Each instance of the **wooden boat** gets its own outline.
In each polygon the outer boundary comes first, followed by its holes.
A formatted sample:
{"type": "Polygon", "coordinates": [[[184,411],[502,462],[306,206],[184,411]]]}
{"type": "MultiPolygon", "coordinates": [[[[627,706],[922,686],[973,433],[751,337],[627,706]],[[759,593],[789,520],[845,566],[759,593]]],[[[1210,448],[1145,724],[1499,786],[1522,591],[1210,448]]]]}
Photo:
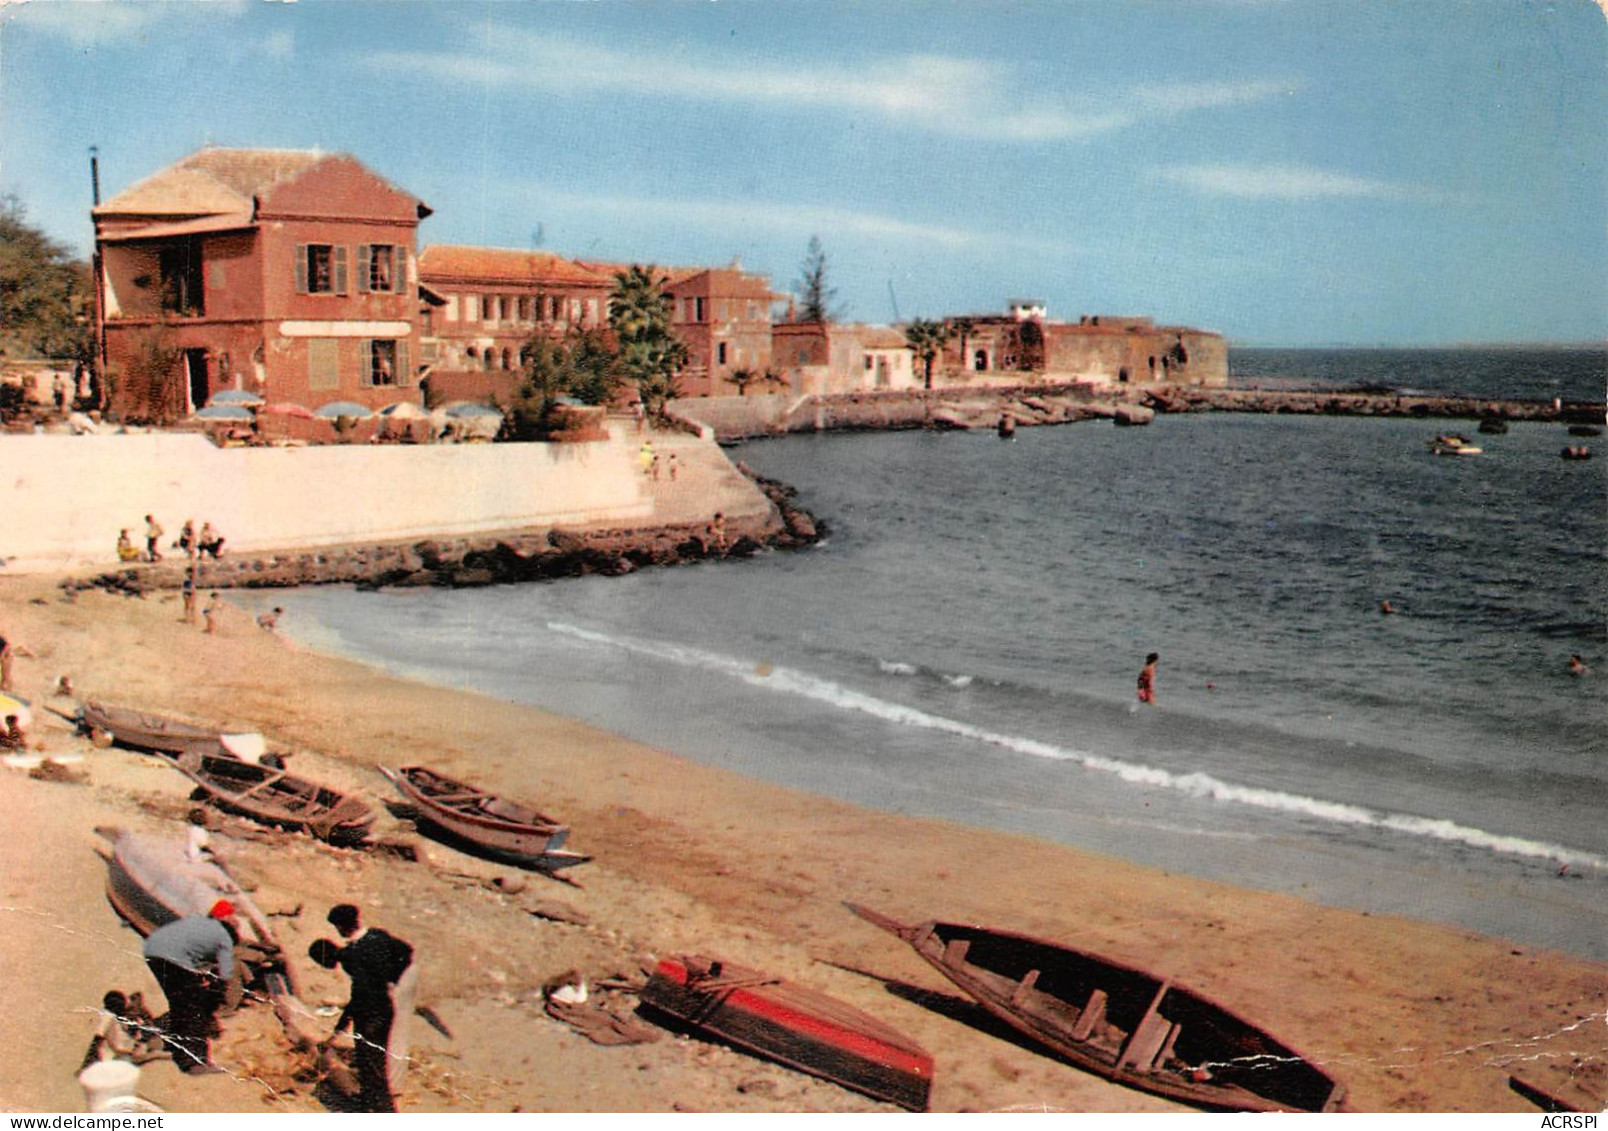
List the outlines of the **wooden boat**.
{"type": "Polygon", "coordinates": [[[1596,1112],[1603,1107],[1603,1101],[1580,1090],[1581,1099],[1567,1099],[1539,1085],[1515,1075],[1509,1075],[1509,1088],[1548,1114],[1596,1112]],[[1593,1106],[1582,1106],[1588,1102],[1593,1106]]]}
{"type": "Polygon", "coordinates": [[[527,805],[515,802],[421,766],[379,769],[423,820],[459,846],[551,873],[588,861],[590,857],[564,848],[570,832],[569,827],[527,805]]]}
{"type": "Polygon", "coordinates": [[[179,918],[206,914],[221,897],[235,905],[241,936],[236,948],[237,974],[228,992],[229,1003],[237,1005],[246,990],[259,990],[268,996],[288,1036],[297,1047],[314,1048],[323,1033],[314,1015],[299,1001],[292,971],[266,917],[221,865],[208,859],[191,857],[187,840],[132,833],[109,826],[95,829],[112,847],[101,852],[108,865],[107,896],[116,912],[142,935],[179,918]]]}
{"type": "Polygon", "coordinates": [[[1432,452],[1437,455],[1477,455],[1482,453],[1483,449],[1473,444],[1464,436],[1453,434],[1441,434],[1433,438],[1429,443],[1432,452]]]}
{"type": "Polygon", "coordinates": [[[359,798],[275,768],[241,760],[226,754],[191,751],[177,757],[172,764],[193,781],[208,800],[227,810],[267,824],[309,832],[320,839],[336,845],[352,845],[365,839],[376,817],[371,807],[359,798]]]}
{"type": "Polygon", "coordinates": [[[253,733],[234,733],[165,715],[89,701],[79,705],[76,721],[81,733],[86,734],[98,747],[115,744],[136,750],[170,757],[190,752],[223,753],[254,760],[260,755],[265,745],[261,735],[253,733]]]}
{"type": "Polygon", "coordinates": [[[1196,992],[1137,968],[1060,944],[981,927],[933,921],[908,926],[862,906],[848,904],[850,911],[909,943],[916,952],[990,1012],[1076,1066],[1114,1082],[1199,1107],[1216,1110],[1328,1112],[1337,1109],[1344,1090],[1328,1074],[1256,1026],[1196,992]]]}
{"type": "Polygon", "coordinates": [[[905,1035],[858,1009],[818,991],[769,976],[757,970],[697,955],[672,955],[661,960],[641,993],[641,1002],[702,1034],[721,1039],[752,1053],[876,1098],[917,1112],[926,1110],[933,1076],[933,1057],[905,1035]]]}

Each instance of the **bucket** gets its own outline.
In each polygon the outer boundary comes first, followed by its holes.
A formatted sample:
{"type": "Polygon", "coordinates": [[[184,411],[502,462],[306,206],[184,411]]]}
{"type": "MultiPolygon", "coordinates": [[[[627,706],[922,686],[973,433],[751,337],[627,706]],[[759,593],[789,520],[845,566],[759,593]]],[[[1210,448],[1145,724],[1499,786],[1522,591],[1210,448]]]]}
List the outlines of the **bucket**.
{"type": "Polygon", "coordinates": [[[135,1090],[141,1069],[130,1062],[116,1059],[100,1060],[84,1069],[77,1078],[85,1094],[88,1112],[99,1113],[119,1109],[118,1105],[135,1098],[135,1090]]]}

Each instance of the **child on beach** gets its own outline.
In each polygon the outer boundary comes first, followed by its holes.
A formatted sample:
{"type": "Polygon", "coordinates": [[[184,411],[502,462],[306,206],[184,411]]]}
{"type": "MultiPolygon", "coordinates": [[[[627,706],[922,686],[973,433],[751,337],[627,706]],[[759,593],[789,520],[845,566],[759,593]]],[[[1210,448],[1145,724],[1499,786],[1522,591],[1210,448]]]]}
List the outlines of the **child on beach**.
{"type": "Polygon", "coordinates": [[[203,611],[204,625],[204,633],[209,634],[216,634],[218,620],[221,616],[221,599],[219,593],[213,591],[209,602],[203,611]]]}

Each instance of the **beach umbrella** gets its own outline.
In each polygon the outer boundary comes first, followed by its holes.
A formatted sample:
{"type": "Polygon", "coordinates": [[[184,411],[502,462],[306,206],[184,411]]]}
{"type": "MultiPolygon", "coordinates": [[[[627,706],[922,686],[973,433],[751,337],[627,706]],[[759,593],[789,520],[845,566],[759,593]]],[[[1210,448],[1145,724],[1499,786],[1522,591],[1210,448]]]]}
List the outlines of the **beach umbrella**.
{"type": "Polygon", "coordinates": [[[244,405],[232,404],[211,404],[197,411],[194,415],[197,419],[210,420],[241,421],[250,421],[254,419],[254,413],[244,405]]]}
{"type": "Polygon", "coordinates": [[[258,411],[263,414],[280,415],[308,419],[314,419],[314,413],[303,405],[289,402],[279,402],[262,406],[258,411]]]}
{"type": "Polygon", "coordinates": [[[348,401],[338,401],[323,405],[314,411],[313,415],[318,418],[327,419],[348,418],[365,419],[373,415],[373,410],[363,405],[348,401]]]}
{"type": "Polygon", "coordinates": [[[4,729],[4,720],[7,715],[17,714],[20,727],[26,729],[32,724],[32,714],[29,701],[10,694],[0,693],[0,732],[4,729]]]}
{"type": "Polygon", "coordinates": [[[227,389],[215,393],[209,400],[209,405],[230,404],[249,406],[258,406],[264,403],[265,398],[253,392],[236,389],[227,389]]]}
{"type": "Polygon", "coordinates": [[[380,416],[395,420],[405,420],[426,419],[429,415],[423,407],[413,402],[398,402],[383,407],[378,411],[380,416]]]}
{"type": "Polygon", "coordinates": [[[496,417],[501,418],[503,414],[499,409],[484,404],[472,402],[460,402],[446,407],[443,411],[446,416],[455,419],[460,419],[481,417],[486,418],[496,417]]]}

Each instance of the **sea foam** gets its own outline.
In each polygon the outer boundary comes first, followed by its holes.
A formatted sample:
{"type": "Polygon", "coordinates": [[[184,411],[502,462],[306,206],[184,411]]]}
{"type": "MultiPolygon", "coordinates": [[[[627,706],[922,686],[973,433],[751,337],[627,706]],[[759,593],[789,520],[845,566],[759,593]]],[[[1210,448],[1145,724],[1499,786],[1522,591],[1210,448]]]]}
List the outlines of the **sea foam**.
{"type": "Polygon", "coordinates": [[[1234,783],[1200,772],[1181,773],[1022,736],[1011,735],[882,699],[797,669],[768,665],[761,676],[754,662],[676,643],[614,635],[561,622],[549,622],[547,628],[558,634],[661,661],[729,676],[753,687],[806,698],[841,710],[860,712],[893,725],[930,730],[1033,757],[1074,764],[1090,771],[1107,774],[1133,786],[1169,790],[1200,800],[1243,806],[1346,826],[1376,829],[1401,835],[1452,842],[1488,852],[1527,859],[1548,860],[1575,868],[1608,869],[1608,859],[1566,846],[1488,831],[1441,818],[1394,812],[1266,788],[1234,783]]]}

